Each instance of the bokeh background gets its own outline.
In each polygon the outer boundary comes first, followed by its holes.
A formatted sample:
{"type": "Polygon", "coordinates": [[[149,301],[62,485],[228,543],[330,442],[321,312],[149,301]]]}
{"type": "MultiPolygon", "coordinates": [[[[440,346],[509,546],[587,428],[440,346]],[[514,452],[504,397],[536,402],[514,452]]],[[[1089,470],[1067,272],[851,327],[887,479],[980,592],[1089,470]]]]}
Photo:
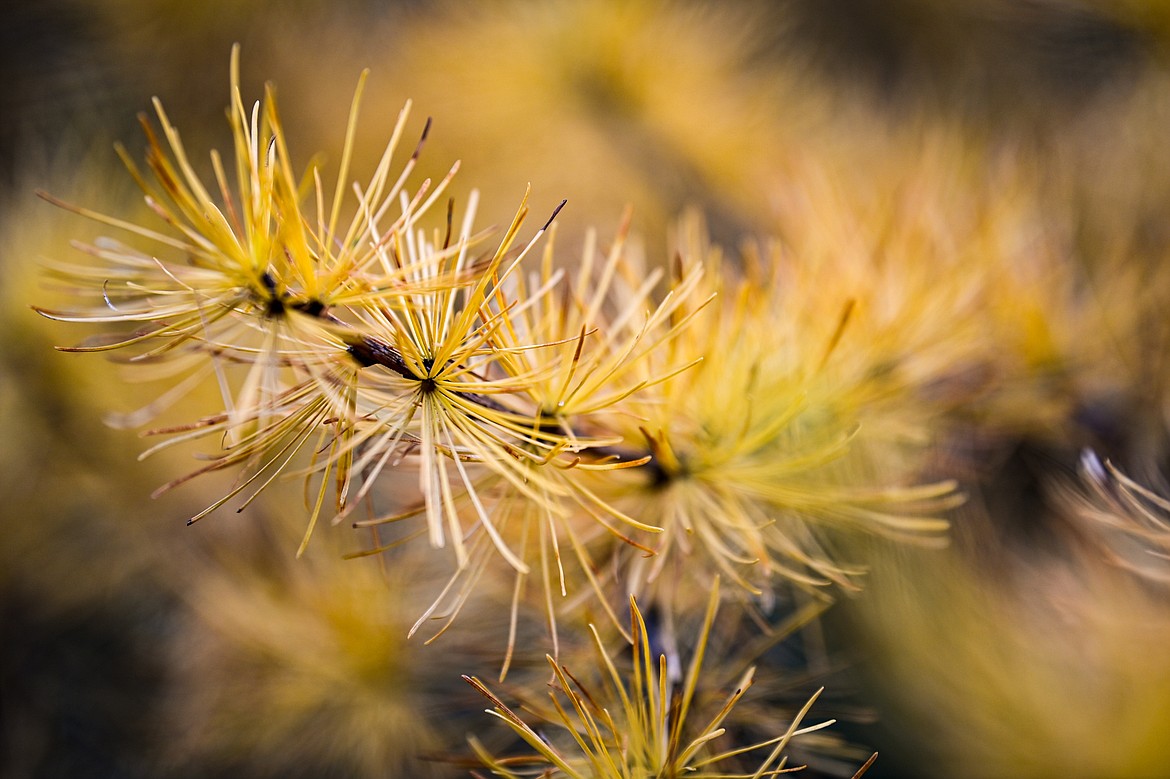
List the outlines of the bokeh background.
{"type": "MultiPolygon", "coordinates": [[[[180,455],[137,462],[138,434],[103,425],[105,414],[146,404],[158,389],[124,383],[121,365],[51,350],[82,336],[29,310],[57,294],[38,280],[39,257],[69,258],[71,238],[93,238],[98,228],[33,196],[38,188],[112,214],[143,209],[111,146],[143,147],[135,117],[159,95],[191,151],[225,146],[229,50],[241,42],[245,101],[274,81],[294,155],[339,154],[351,92],[362,68],[372,69],[357,148],[358,167],[375,159],[403,101],[434,121],[421,166],[436,175],[461,158],[455,196],[481,190],[484,222],[506,221],[529,182],[538,213],[567,198],[557,243],[573,248],[591,227],[610,237],[628,204],[647,257],[668,261],[676,219],[692,208],[730,254],[743,243],[776,243],[794,266],[793,308],[803,317],[836,317],[844,289],[874,316],[848,350],[898,355],[874,385],[889,424],[911,426],[930,454],[924,472],[958,480],[967,495],[944,551],[860,544],[871,570],[862,592],[834,606],[820,623],[829,662],[816,679],[836,692],[843,737],[881,755],[869,776],[1163,776],[1170,764],[1170,610],[1157,530],[1126,536],[1116,484],[1097,494],[1083,464],[1108,460],[1158,495],[1168,495],[1170,204],[1170,14],[1155,0],[885,0],[746,2],[404,2],[58,0],[5,6],[0,42],[0,777],[461,776],[462,766],[416,755],[465,754],[464,734],[481,728],[483,703],[458,678],[500,663],[486,635],[506,629],[489,606],[434,648],[404,638],[437,574],[424,552],[384,570],[377,561],[342,561],[355,546],[344,527],[322,531],[304,561],[292,561],[300,531],[298,491],[183,526],[223,483],[201,484],[151,501],[152,489],[188,467],[180,455]]],[[[843,759],[812,766],[810,774],[860,764],[843,759]]]]}

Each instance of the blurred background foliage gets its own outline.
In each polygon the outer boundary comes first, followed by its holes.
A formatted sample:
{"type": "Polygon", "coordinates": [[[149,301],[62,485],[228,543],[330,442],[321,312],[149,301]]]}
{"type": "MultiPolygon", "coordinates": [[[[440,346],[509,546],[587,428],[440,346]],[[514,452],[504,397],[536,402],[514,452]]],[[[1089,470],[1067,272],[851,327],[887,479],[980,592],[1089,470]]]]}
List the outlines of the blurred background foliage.
{"type": "MultiPolygon", "coordinates": [[[[687,208],[702,213],[713,242],[791,265],[792,286],[774,326],[832,332],[844,298],[858,300],[858,320],[840,343],[838,371],[870,371],[864,404],[883,409],[884,434],[930,442],[923,473],[960,480],[969,502],[955,516],[949,550],[903,550],[861,541],[851,557],[871,562],[864,592],[827,613],[818,640],[832,650],[808,676],[836,690],[847,738],[882,753],[870,776],[1157,776],[1170,761],[1170,612],[1162,585],[1108,563],[1076,480],[1086,446],[1163,496],[1169,467],[1170,154],[1163,138],[1170,113],[1170,15],[1154,0],[851,0],[847,2],[407,2],[55,0],[7,6],[0,32],[0,407],[5,430],[0,447],[0,776],[43,777],[459,775],[459,764],[415,757],[459,754],[483,704],[460,687],[459,673],[491,674],[502,659],[480,632],[506,629],[506,617],[460,626],[433,648],[403,634],[438,587],[423,543],[382,562],[341,560],[357,546],[346,528],[327,528],[295,563],[297,496],[262,500],[241,517],[224,511],[188,529],[182,522],[217,490],[210,482],[152,501],[149,492],[185,467],[181,456],[136,462],[137,436],[102,425],[103,414],[149,402],[151,390],[121,383],[118,365],[51,351],[82,337],[28,310],[55,299],[37,280],[37,258],[68,256],[68,239],[92,236],[96,227],[34,198],[35,188],[121,215],[140,207],[110,145],[143,146],[133,116],[160,95],[190,150],[224,146],[228,48],[242,42],[245,101],[274,81],[294,155],[338,154],[353,83],[364,66],[373,70],[356,152],[367,170],[405,98],[434,123],[421,164],[433,176],[462,159],[455,197],[481,189],[485,222],[505,222],[529,181],[538,210],[568,197],[557,244],[573,248],[590,226],[611,237],[628,203],[647,257],[668,260],[673,224],[687,208]]],[[[847,761],[800,756],[816,770],[840,771],[847,761]]],[[[765,684],[759,719],[776,716],[765,684]]]]}

